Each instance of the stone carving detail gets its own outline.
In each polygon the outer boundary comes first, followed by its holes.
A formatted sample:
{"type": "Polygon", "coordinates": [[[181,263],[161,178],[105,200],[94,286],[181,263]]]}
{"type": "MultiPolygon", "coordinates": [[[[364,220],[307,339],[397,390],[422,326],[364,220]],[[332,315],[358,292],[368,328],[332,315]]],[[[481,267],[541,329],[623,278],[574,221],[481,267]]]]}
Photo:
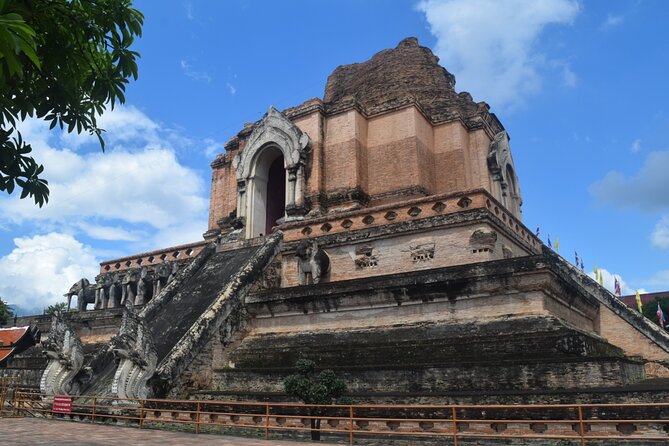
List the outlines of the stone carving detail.
{"type": "Polygon", "coordinates": [[[309,284],[309,281],[314,284],[318,284],[326,275],[329,271],[330,267],[330,261],[326,252],[320,248],[315,240],[302,240],[297,247],[296,251],[296,255],[298,259],[298,283],[301,285],[309,284]]]}
{"type": "Polygon", "coordinates": [[[65,295],[68,299],[68,309],[70,308],[72,296],[77,296],[77,307],[78,311],[85,311],[88,303],[95,303],[96,299],[96,285],[91,285],[87,278],[82,278],[73,284],[65,295]]]}
{"type": "MultiPolygon", "coordinates": [[[[259,153],[269,145],[277,147],[282,153],[286,171],[286,200],[285,205],[286,221],[302,219],[307,212],[304,195],[306,184],[306,177],[305,168],[310,140],[307,134],[303,132],[274,107],[270,107],[269,111],[255,127],[242,151],[232,162],[236,169],[237,183],[237,207],[238,217],[249,221],[249,226],[253,225],[255,210],[254,206],[256,183],[254,168],[259,153]]],[[[254,236],[252,227],[246,227],[246,237],[254,236]]]]}
{"type": "Polygon", "coordinates": [[[122,286],[121,305],[125,305],[128,300],[134,304],[136,287],[136,284],[138,277],[135,271],[128,271],[123,277],[122,282],[122,286]]]}
{"type": "Polygon", "coordinates": [[[121,326],[118,334],[111,340],[111,348],[114,354],[119,361],[112,383],[112,396],[119,398],[142,399],[147,398],[149,391],[147,382],[155,371],[157,363],[157,356],[150,331],[141,317],[135,311],[132,301],[127,298],[125,305],[121,326]]]}
{"type": "Polygon", "coordinates": [[[435,243],[424,243],[426,244],[412,245],[410,247],[410,251],[412,262],[416,263],[425,262],[433,259],[435,251],[435,243]]]}
{"type": "Polygon", "coordinates": [[[108,308],[109,302],[109,296],[107,291],[111,282],[110,281],[110,275],[100,275],[96,278],[95,293],[95,302],[94,309],[103,309],[108,308]]]}
{"type": "Polygon", "coordinates": [[[47,394],[71,394],[79,391],[73,383],[73,379],[80,370],[84,361],[84,354],[82,345],[75,331],[65,319],[62,313],[57,312],[52,318],[48,339],[42,343],[45,356],[49,360],[40,381],[40,392],[47,394]]]}
{"type": "Polygon", "coordinates": [[[175,261],[169,262],[164,258],[161,263],[128,269],[118,272],[103,273],[97,276],[95,284],[90,284],[88,280],[84,278],[76,282],[65,295],[71,301],[72,296],[78,296],[77,308],[81,311],[85,310],[88,303],[94,303],[94,309],[100,309],[119,308],[129,301],[136,305],[144,305],[164,288],[174,277],[184,263],[183,261],[175,261]]]}
{"type": "Polygon", "coordinates": [[[510,139],[506,131],[502,130],[496,134],[490,144],[487,159],[488,167],[492,175],[493,182],[497,185],[502,203],[514,213],[519,213],[522,202],[518,178],[515,174],[515,168],[511,154],[509,142],[510,139]]]}
{"type": "Polygon", "coordinates": [[[281,277],[282,265],[280,261],[276,260],[269,265],[264,269],[259,278],[254,285],[255,287],[254,291],[261,290],[275,289],[280,287],[281,283],[281,277]]]}
{"type": "Polygon", "coordinates": [[[147,290],[148,284],[146,279],[148,272],[147,268],[145,267],[140,270],[139,277],[137,283],[137,294],[135,298],[135,305],[143,305],[146,303],[147,295],[147,290]]]}
{"type": "Polygon", "coordinates": [[[365,268],[374,267],[378,265],[378,261],[376,257],[373,252],[373,247],[369,246],[365,246],[356,248],[354,262],[357,267],[361,269],[365,268]]]}
{"type": "Polygon", "coordinates": [[[473,253],[480,252],[493,252],[497,241],[498,236],[495,231],[479,228],[474,231],[470,237],[469,242],[470,247],[473,253]]]}

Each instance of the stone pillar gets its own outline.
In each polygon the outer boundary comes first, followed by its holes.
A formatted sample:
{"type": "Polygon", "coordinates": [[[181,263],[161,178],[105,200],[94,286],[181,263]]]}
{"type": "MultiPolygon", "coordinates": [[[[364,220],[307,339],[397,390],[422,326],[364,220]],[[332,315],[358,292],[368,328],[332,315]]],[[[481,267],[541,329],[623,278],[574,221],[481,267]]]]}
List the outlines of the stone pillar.
{"type": "Polygon", "coordinates": [[[285,208],[296,206],[297,182],[297,166],[294,166],[287,169],[287,174],[288,186],[286,190],[285,208]]]}

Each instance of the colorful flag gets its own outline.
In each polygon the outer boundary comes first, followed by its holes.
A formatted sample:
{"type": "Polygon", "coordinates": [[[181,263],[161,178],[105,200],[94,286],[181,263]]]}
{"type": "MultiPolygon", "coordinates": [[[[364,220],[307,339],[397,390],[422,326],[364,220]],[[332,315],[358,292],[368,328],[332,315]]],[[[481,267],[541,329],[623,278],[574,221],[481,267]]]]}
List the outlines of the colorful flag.
{"type": "Polygon", "coordinates": [[[594,268],[595,279],[598,280],[598,268],[596,264],[595,263],[594,268]]]}
{"type": "Polygon", "coordinates": [[[660,326],[664,328],[666,321],[661,307],[658,301],[657,313],[658,321],[660,326]]]}
{"type": "Polygon", "coordinates": [[[638,289],[636,292],[636,298],[635,296],[637,307],[639,312],[642,313],[643,309],[643,306],[639,292],[638,293],[638,289]]]}
{"type": "Polygon", "coordinates": [[[599,279],[598,277],[599,284],[603,286],[603,282],[604,282],[602,270],[600,268],[599,273],[599,279]]]}
{"type": "Polygon", "coordinates": [[[579,257],[577,252],[575,250],[575,264],[577,268],[579,265],[579,257]]]}
{"type": "Polygon", "coordinates": [[[614,275],[614,281],[615,293],[617,296],[621,296],[621,286],[619,280],[614,275]]]}
{"type": "Polygon", "coordinates": [[[540,229],[541,228],[537,227],[535,235],[538,238],[540,238],[540,229]]]}
{"type": "Polygon", "coordinates": [[[559,253],[559,239],[557,236],[555,239],[554,246],[555,250],[559,253]]]}
{"type": "Polygon", "coordinates": [[[548,234],[547,239],[547,245],[552,248],[552,242],[551,244],[550,234],[548,234]]]}
{"type": "Polygon", "coordinates": [[[581,261],[580,266],[582,271],[584,271],[584,264],[582,258],[581,261]]]}

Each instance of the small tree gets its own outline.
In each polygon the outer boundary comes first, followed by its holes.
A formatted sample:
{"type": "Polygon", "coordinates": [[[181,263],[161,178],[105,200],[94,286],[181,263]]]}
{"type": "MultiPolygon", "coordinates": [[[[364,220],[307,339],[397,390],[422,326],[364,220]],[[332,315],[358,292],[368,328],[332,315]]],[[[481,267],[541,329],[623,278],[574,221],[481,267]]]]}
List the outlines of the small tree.
{"type": "Polygon", "coordinates": [[[47,315],[53,315],[58,312],[63,313],[68,311],[68,309],[67,302],[61,302],[49,306],[45,309],[44,310],[44,314],[47,315]]]}
{"type": "MultiPolygon", "coordinates": [[[[332,370],[326,369],[316,375],[316,366],[314,362],[310,360],[301,359],[296,362],[295,367],[299,373],[288,376],[284,382],[285,391],[289,394],[298,398],[306,404],[323,405],[330,405],[336,403],[347,391],[346,385],[343,380],[338,379],[332,370]]],[[[316,441],[320,440],[320,424],[321,420],[319,418],[311,418],[311,438],[316,441]]],[[[311,417],[316,417],[322,414],[322,407],[310,407],[309,413],[311,417]]]]}
{"type": "Polygon", "coordinates": [[[9,319],[10,319],[15,316],[14,312],[10,306],[4,301],[2,297],[0,297],[0,325],[4,325],[8,323],[9,319]]]}

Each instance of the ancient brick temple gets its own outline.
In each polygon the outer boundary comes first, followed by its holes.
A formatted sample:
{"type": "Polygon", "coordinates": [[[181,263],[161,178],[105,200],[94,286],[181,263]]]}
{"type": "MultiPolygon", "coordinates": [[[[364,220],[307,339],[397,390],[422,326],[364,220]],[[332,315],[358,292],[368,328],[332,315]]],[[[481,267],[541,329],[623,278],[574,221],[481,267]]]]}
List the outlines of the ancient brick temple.
{"type": "Polygon", "coordinates": [[[327,80],[324,97],[281,111],[271,107],[261,120],[245,126],[213,161],[209,225],[201,242],[103,262],[95,284],[82,279],[69,290],[81,311],[40,323],[48,341],[45,348],[53,358],[65,344],[71,347],[63,354],[81,367],[73,373],[27,353],[12,360],[7,367],[23,377],[25,384],[50,390],[57,381],[61,392],[138,397],[147,395],[285,399],[282,382],[298,358],[311,358],[321,367],[333,368],[347,380],[352,397],[358,401],[519,402],[591,400],[652,400],[667,392],[652,379],[669,376],[669,336],[545,246],[521,222],[522,196],[506,130],[484,102],[474,102],[468,93],[455,91],[455,78],[413,37],[365,62],[338,67],[327,80]]]}

